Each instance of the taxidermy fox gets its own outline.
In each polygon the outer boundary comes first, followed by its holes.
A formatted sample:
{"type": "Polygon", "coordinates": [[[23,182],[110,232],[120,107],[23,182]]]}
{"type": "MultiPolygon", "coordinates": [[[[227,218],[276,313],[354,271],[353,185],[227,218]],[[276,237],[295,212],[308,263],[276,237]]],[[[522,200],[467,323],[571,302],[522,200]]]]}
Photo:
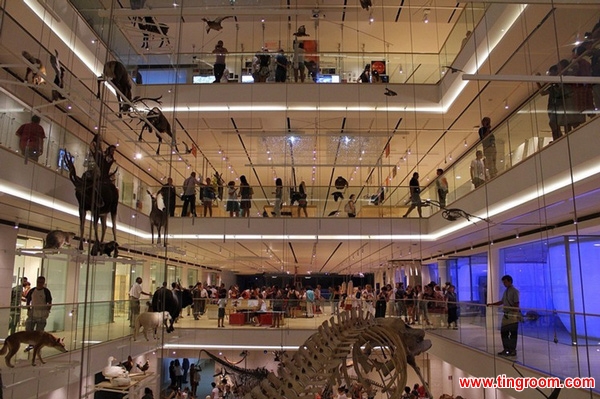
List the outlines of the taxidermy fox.
{"type": "Polygon", "coordinates": [[[9,336],[5,339],[4,344],[0,351],[0,355],[4,355],[8,352],[5,359],[7,367],[15,367],[9,362],[18,351],[21,344],[27,344],[33,346],[33,354],[32,365],[35,366],[35,358],[38,357],[41,363],[45,363],[41,356],[41,348],[46,346],[54,348],[63,353],[67,351],[64,345],[64,340],[56,337],[46,332],[40,331],[20,331],[9,336]]]}

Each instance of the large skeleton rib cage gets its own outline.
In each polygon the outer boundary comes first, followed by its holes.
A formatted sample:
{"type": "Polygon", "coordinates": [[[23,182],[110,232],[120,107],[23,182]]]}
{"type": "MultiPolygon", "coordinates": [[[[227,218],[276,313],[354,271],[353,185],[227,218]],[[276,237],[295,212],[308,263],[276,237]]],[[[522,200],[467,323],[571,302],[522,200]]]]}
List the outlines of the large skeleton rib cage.
{"type": "Polygon", "coordinates": [[[209,356],[235,372],[260,376],[252,389],[243,396],[247,399],[261,399],[284,398],[288,399],[313,398],[316,393],[322,393],[326,388],[359,382],[367,392],[378,392],[390,399],[399,399],[406,385],[408,364],[414,369],[423,384],[427,387],[415,361],[415,356],[428,350],[431,346],[431,342],[424,339],[424,331],[408,327],[400,318],[373,318],[372,314],[361,309],[353,309],[326,320],[318,329],[292,356],[283,355],[277,373],[268,372],[264,369],[242,371],[213,355],[209,356]]]}

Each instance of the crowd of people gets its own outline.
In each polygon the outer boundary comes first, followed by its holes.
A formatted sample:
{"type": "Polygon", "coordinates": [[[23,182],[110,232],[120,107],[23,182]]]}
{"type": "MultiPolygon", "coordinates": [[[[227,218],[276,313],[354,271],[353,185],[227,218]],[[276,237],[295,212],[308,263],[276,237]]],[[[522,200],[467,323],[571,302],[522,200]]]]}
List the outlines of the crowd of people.
{"type": "MultiPolygon", "coordinates": [[[[208,304],[218,305],[218,327],[224,327],[225,309],[230,304],[234,309],[241,300],[256,300],[254,311],[250,313],[249,318],[256,326],[261,325],[259,318],[261,313],[273,313],[271,328],[280,328],[283,318],[310,317],[327,313],[324,307],[329,306],[331,315],[337,315],[341,311],[360,308],[376,317],[400,317],[409,325],[419,324],[428,327],[434,326],[430,313],[444,315],[444,320],[440,324],[454,329],[458,329],[458,302],[455,288],[451,283],[447,283],[442,287],[434,282],[424,285],[417,285],[404,287],[404,283],[386,284],[376,289],[370,284],[360,287],[350,288],[335,286],[324,289],[320,285],[300,287],[289,284],[282,288],[276,285],[241,289],[235,284],[226,289],[224,284],[218,285],[203,284],[199,282],[194,286],[188,287],[194,302],[187,310],[188,317],[192,314],[196,321],[204,315],[208,304]]],[[[181,297],[181,288],[174,288],[174,296],[181,297]]]]}
{"type": "Polygon", "coordinates": [[[181,361],[178,359],[171,360],[168,369],[170,384],[167,389],[163,392],[161,397],[167,399],[179,399],[198,398],[198,387],[201,380],[201,376],[202,368],[200,362],[195,363],[191,363],[188,358],[183,358],[181,361]]]}

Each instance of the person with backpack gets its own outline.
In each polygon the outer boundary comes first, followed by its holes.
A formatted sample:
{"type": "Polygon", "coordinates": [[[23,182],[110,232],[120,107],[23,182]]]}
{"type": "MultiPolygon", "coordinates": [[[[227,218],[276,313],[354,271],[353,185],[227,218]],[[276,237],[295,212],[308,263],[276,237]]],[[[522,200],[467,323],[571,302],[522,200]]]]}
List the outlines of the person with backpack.
{"type": "MultiPolygon", "coordinates": [[[[27,331],[45,331],[45,327],[52,307],[52,296],[50,291],[46,286],[46,280],[44,276],[39,276],[36,281],[36,287],[28,292],[26,299],[27,313],[27,319],[25,325],[27,331]]],[[[33,350],[33,345],[29,344],[25,351],[33,350]]]]}

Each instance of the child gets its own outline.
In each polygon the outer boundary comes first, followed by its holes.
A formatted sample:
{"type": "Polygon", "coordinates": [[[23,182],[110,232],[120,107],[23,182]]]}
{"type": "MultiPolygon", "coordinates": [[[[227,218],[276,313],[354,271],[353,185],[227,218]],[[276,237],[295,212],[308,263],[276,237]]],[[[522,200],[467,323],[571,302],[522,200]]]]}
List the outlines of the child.
{"type": "Polygon", "coordinates": [[[226,308],[227,300],[227,290],[223,288],[219,291],[218,310],[218,327],[220,327],[224,328],[225,306],[226,308]]]}

